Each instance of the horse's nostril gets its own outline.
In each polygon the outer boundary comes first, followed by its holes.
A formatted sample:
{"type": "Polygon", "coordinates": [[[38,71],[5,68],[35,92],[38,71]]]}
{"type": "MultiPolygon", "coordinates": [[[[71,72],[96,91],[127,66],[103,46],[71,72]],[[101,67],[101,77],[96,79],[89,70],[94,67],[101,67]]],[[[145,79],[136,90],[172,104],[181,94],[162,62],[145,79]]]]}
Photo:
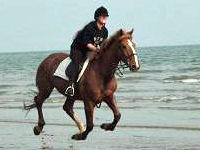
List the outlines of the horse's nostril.
{"type": "Polygon", "coordinates": [[[135,65],[131,65],[133,66],[131,67],[135,69],[137,67],[135,65]]]}
{"type": "Polygon", "coordinates": [[[140,67],[135,65],[131,65],[131,68],[129,68],[133,71],[135,71],[139,70],[140,67]]]}

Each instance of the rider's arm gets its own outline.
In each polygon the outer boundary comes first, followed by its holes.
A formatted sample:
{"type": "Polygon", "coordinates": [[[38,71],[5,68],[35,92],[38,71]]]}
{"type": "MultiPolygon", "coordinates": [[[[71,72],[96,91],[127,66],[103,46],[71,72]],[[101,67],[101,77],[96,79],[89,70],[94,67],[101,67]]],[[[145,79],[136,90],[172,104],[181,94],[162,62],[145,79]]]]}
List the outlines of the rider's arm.
{"type": "Polygon", "coordinates": [[[92,51],[95,51],[97,49],[93,44],[89,43],[88,42],[87,47],[88,49],[92,51]]]}
{"type": "Polygon", "coordinates": [[[98,49],[94,46],[93,41],[94,35],[93,35],[95,31],[94,30],[93,24],[88,24],[90,25],[86,26],[83,33],[82,42],[90,51],[94,51],[98,49]]]}
{"type": "Polygon", "coordinates": [[[82,41],[81,41],[83,45],[85,45],[88,49],[93,50],[94,50],[94,45],[92,44],[93,42],[93,29],[90,24],[88,25],[84,28],[84,29],[82,37],[82,41]]]}
{"type": "Polygon", "coordinates": [[[108,37],[108,32],[107,28],[105,28],[104,39],[107,39],[108,37]]]}

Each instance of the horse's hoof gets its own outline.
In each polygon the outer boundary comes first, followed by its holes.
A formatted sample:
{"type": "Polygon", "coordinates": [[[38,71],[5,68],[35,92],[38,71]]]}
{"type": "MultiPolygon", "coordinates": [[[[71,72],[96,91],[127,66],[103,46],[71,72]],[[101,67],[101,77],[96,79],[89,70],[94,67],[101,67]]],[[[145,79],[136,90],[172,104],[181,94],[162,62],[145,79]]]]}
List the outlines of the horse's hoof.
{"type": "Polygon", "coordinates": [[[39,135],[41,132],[41,130],[39,126],[35,126],[33,130],[35,135],[39,135]]]}
{"type": "Polygon", "coordinates": [[[100,127],[105,130],[108,131],[113,131],[115,127],[113,124],[109,123],[105,123],[100,126],[100,127]]]}
{"type": "Polygon", "coordinates": [[[72,136],[72,139],[77,140],[85,140],[86,138],[87,137],[82,135],[84,134],[81,133],[80,134],[76,134],[72,136]]]}

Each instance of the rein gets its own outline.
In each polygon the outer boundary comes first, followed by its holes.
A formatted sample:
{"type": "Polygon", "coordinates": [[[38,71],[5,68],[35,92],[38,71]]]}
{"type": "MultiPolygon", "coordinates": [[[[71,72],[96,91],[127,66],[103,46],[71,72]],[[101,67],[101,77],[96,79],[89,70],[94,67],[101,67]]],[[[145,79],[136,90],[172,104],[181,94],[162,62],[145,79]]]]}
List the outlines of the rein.
{"type": "Polygon", "coordinates": [[[124,56],[124,57],[119,59],[119,63],[116,65],[115,63],[111,64],[113,71],[113,75],[115,73],[118,77],[122,78],[124,75],[124,70],[127,68],[129,68],[129,65],[128,64],[123,62],[123,60],[127,60],[131,58],[133,56],[137,54],[138,53],[134,53],[128,56],[124,56]]]}
{"type": "MultiPolygon", "coordinates": [[[[116,74],[116,75],[120,77],[121,79],[124,75],[124,70],[127,68],[129,68],[128,64],[123,62],[124,61],[120,60],[118,65],[116,69],[115,68],[116,74]]],[[[133,56],[137,54],[138,53],[134,53],[128,56],[125,56],[124,60],[128,60],[129,59],[133,56]]]]}
{"type": "Polygon", "coordinates": [[[124,76],[124,70],[129,67],[124,63],[120,61],[116,69],[115,68],[116,74],[117,76],[121,78],[124,76]]]}

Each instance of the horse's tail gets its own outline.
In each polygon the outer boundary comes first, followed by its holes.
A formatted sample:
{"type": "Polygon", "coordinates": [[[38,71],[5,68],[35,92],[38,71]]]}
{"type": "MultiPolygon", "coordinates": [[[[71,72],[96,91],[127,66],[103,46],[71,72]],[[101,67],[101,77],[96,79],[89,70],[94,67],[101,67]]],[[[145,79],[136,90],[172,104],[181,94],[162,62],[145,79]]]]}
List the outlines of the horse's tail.
{"type": "MultiPolygon", "coordinates": [[[[24,101],[23,106],[24,110],[30,110],[36,107],[36,105],[34,101],[32,104],[26,104],[24,101]]],[[[36,98],[36,97],[35,96],[35,98],[36,98]]]]}
{"type": "Polygon", "coordinates": [[[27,106],[24,102],[24,110],[28,110],[32,109],[36,107],[36,104],[35,103],[28,105],[27,106]]]}
{"type": "Polygon", "coordinates": [[[37,96],[35,96],[34,101],[33,100],[32,104],[25,104],[25,101],[24,104],[24,110],[28,110],[32,109],[36,107],[36,103],[38,103],[42,104],[46,98],[48,98],[50,94],[53,89],[52,81],[53,79],[53,74],[55,71],[55,70],[61,61],[68,57],[68,55],[64,53],[54,53],[49,55],[48,55],[40,64],[37,70],[36,79],[36,84],[38,91],[37,96]],[[41,97],[42,94],[42,99],[41,97]]]}
{"type": "Polygon", "coordinates": [[[30,110],[36,107],[35,99],[37,99],[37,96],[35,96],[33,102],[29,103],[31,102],[27,103],[26,104],[24,100],[23,106],[24,110],[30,110]]]}

